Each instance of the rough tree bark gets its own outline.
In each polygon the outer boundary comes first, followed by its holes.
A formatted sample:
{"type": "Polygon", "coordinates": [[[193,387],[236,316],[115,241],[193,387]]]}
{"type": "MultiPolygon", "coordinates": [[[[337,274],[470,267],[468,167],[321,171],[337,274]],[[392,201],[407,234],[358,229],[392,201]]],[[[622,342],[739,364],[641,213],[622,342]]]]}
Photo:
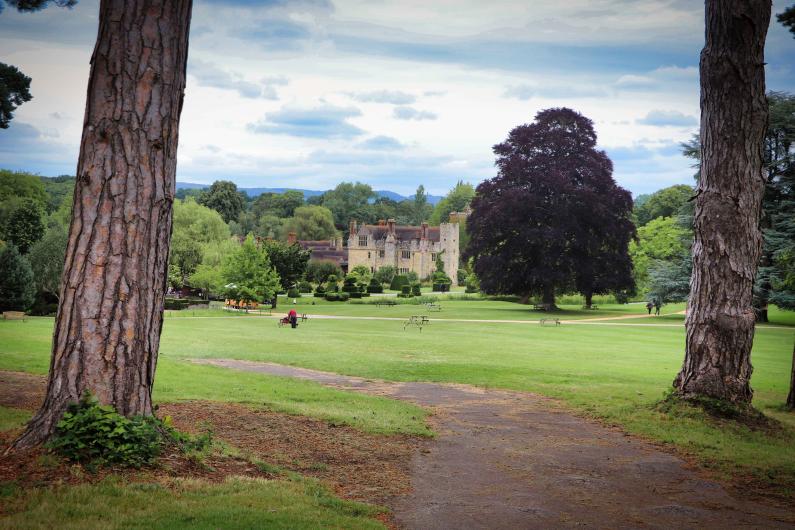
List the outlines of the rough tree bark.
{"type": "Polygon", "coordinates": [[[555,289],[553,285],[544,286],[542,297],[542,302],[549,310],[556,309],[555,300],[555,289]]]}
{"type": "Polygon", "coordinates": [[[750,353],[754,334],[754,313],[752,307],[752,289],[762,245],[759,223],[764,184],[762,148],[767,119],[764,70],[764,44],[771,13],[771,0],[706,0],[706,39],[700,62],[701,96],[701,177],[698,184],[694,221],[693,270],[686,327],[686,351],[683,367],[674,382],[678,394],[686,398],[706,396],[738,403],[750,403],[752,397],[750,353]]]}
{"type": "Polygon", "coordinates": [[[104,404],[111,404],[123,415],[152,414],[151,394],[160,339],[172,219],[179,121],[184,93],[192,0],[101,0],[98,35],[92,58],[71,222],[53,341],[46,400],[14,447],[28,447],[48,439],[68,404],[89,390],[104,404]]]}
{"type": "Polygon", "coordinates": [[[790,389],[786,404],[787,408],[791,410],[795,410],[795,345],[793,346],[792,367],[791,378],[790,389]]]}

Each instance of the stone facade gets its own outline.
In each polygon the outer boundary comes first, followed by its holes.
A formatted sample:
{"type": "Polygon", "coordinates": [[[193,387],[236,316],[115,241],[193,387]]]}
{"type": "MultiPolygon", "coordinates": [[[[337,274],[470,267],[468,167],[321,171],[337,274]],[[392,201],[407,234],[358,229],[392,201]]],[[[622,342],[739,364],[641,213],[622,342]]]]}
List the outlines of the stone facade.
{"type": "Polygon", "coordinates": [[[419,226],[397,226],[394,219],[375,225],[358,225],[356,221],[351,221],[348,243],[348,271],[359,265],[367,266],[373,272],[384,266],[394,266],[399,273],[405,274],[410,271],[416,272],[420,279],[425,279],[435,271],[437,256],[441,254],[446,274],[452,279],[454,286],[457,282],[457,273],[459,262],[459,224],[456,218],[452,218],[457,222],[443,223],[438,227],[430,227],[426,222],[419,226]]]}

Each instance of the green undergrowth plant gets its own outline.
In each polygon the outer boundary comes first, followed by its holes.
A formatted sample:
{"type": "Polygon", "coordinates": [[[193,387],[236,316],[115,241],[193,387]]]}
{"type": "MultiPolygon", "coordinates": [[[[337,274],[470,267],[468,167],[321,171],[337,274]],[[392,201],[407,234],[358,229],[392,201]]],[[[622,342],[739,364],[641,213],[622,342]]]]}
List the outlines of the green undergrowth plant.
{"type": "Polygon", "coordinates": [[[77,403],[70,404],[56,428],[53,438],[46,446],[54,452],[71,461],[83,464],[90,468],[112,465],[138,468],[153,464],[166,445],[173,445],[186,455],[196,455],[208,450],[212,443],[212,433],[208,431],[202,435],[195,437],[182,433],[171,427],[169,420],[163,421],[151,416],[136,416],[129,418],[120,415],[112,406],[100,404],[95,396],[87,391],[77,403]]]}

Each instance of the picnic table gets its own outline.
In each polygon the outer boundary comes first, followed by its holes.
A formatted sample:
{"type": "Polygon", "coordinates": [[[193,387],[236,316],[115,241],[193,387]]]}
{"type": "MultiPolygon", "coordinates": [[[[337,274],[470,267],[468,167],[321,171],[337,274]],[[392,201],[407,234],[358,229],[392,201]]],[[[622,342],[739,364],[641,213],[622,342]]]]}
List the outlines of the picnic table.
{"type": "Polygon", "coordinates": [[[380,307],[381,306],[396,306],[397,304],[398,303],[394,300],[390,300],[386,299],[388,300],[379,300],[375,302],[375,305],[380,307]]]}
{"type": "Polygon", "coordinates": [[[545,318],[539,320],[539,324],[543,326],[547,324],[547,323],[551,324],[553,323],[557,326],[561,326],[561,322],[559,318],[545,318]]]}
{"type": "Polygon", "coordinates": [[[409,319],[404,322],[404,330],[410,326],[414,326],[418,327],[421,331],[424,325],[429,324],[430,321],[426,315],[411,315],[409,319]]]}
{"type": "Polygon", "coordinates": [[[437,303],[426,303],[425,305],[429,312],[430,311],[441,311],[441,305],[437,303]]]}

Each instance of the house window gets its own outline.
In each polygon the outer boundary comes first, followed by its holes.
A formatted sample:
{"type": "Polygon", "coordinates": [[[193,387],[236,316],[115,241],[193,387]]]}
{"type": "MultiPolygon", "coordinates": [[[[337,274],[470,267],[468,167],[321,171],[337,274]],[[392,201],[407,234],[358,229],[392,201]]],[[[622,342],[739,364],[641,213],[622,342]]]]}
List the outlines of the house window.
{"type": "Polygon", "coordinates": [[[384,258],[385,256],[385,252],[384,250],[380,250],[379,253],[379,258],[384,258]]]}
{"type": "Polygon", "coordinates": [[[437,259],[437,254],[435,253],[431,253],[431,261],[435,262],[437,259]]]}
{"type": "Polygon", "coordinates": [[[408,274],[409,270],[409,268],[399,268],[398,271],[399,274],[408,274]]]}
{"type": "Polygon", "coordinates": [[[411,252],[407,250],[403,250],[402,252],[401,250],[401,258],[404,259],[410,259],[411,257],[411,252]]]}
{"type": "Polygon", "coordinates": [[[366,247],[367,245],[367,236],[359,236],[359,246],[363,246],[366,247]]]}

